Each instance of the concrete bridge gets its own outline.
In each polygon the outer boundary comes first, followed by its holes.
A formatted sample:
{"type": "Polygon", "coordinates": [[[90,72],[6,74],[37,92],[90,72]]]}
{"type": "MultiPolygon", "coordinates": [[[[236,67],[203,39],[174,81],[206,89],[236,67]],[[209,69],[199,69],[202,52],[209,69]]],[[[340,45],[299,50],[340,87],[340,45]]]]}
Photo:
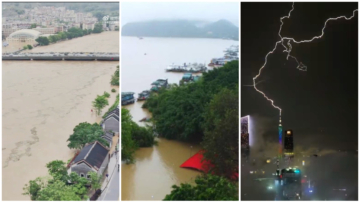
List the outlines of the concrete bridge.
{"type": "Polygon", "coordinates": [[[35,53],[6,53],[2,55],[2,60],[17,60],[15,61],[22,60],[45,60],[64,61],[62,60],[69,61],[119,61],[119,53],[115,53],[95,52],[45,52],[47,53],[42,52],[39,52],[35,53]]]}

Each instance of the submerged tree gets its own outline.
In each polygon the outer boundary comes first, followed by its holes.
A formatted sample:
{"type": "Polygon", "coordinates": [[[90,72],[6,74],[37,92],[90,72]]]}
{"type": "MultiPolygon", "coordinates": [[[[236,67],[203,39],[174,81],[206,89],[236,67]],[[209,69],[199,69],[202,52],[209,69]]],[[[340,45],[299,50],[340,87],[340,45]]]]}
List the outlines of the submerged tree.
{"type": "Polygon", "coordinates": [[[45,187],[46,183],[47,182],[43,179],[39,177],[34,180],[30,180],[28,185],[26,183],[23,189],[24,191],[23,195],[29,195],[31,199],[32,200],[34,201],[38,198],[40,190],[45,187]]]}
{"type": "Polygon", "coordinates": [[[66,165],[66,163],[60,160],[54,160],[47,164],[46,166],[48,169],[49,174],[53,177],[53,181],[59,180],[64,182],[66,183],[68,179],[68,175],[66,165]]]}
{"type": "Polygon", "coordinates": [[[93,102],[93,107],[96,109],[97,115],[101,115],[100,114],[102,110],[105,106],[109,105],[108,100],[105,98],[107,97],[101,96],[98,95],[96,99],[93,102]]]}

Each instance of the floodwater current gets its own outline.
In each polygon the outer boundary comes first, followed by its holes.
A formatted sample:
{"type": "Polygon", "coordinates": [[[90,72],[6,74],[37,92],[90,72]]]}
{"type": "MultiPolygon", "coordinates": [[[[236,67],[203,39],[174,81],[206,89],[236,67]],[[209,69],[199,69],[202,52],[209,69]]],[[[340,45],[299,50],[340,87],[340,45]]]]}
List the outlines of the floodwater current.
{"type": "MultiPolygon", "coordinates": [[[[92,102],[98,95],[102,95],[105,91],[110,92],[112,88],[116,88],[117,93],[111,93],[109,104],[103,111],[104,114],[114,102],[119,88],[110,85],[111,76],[115,71],[120,62],[102,61],[2,61],[2,68],[2,177],[2,200],[30,200],[29,196],[22,195],[24,185],[34,178],[48,176],[46,164],[54,160],[62,160],[66,162],[74,155],[74,151],[69,149],[66,141],[76,125],[82,122],[94,123],[101,121],[101,116],[97,116],[91,112],[92,102]]],[[[62,42],[44,47],[36,47],[33,52],[46,51],[85,51],[95,48],[103,52],[119,52],[119,32],[106,32],[101,34],[87,36],[62,42]]],[[[19,44],[10,44],[5,50],[16,50],[19,44]]]]}
{"type": "MultiPolygon", "coordinates": [[[[204,63],[208,64],[212,58],[222,57],[224,54],[224,50],[232,45],[238,45],[237,41],[214,39],[165,38],[145,38],[141,40],[136,37],[121,37],[121,92],[135,92],[135,98],[142,90],[149,90],[152,82],[158,79],[168,79],[168,83],[179,83],[184,73],[167,73],[165,69],[169,64],[198,63],[204,63]]],[[[187,182],[191,183],[200,172],[184,168],[180,168],[180,165],[201,149],[199,145],[190,144],[177,141],[173,141],[160,138],[157,145],[150,148],[141,148],[135,152],[135,163],[130,165],[122,164],[122,180],[121,200],[160,200],[164,199],[165,195],[171,193],[171,186],[175,184],[179,185],[187,182]]],[[[140,119],[152,116],[149,112],[141,107],[144,102],[137,102],[124,107],[129,109],[134,121],[139,122],[140,119]]]]}

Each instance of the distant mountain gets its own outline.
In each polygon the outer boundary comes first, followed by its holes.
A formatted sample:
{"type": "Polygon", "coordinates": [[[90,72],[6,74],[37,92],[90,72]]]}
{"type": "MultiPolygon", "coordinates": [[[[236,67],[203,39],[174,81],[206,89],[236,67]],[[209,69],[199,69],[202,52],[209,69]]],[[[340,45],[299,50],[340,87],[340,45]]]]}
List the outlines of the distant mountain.
{"type": "Polygon", "coordinates": [[[169,37],[192,38],[224,38],[229,39],[238,40],[239,28],[230,22],[226,20],[219,20],[219,21],[199,26],[199,21],[177,20],[165,20],[161,21],[136,22],[125,24],[122,28],[122,36],[132,36],[155,37],[169,37]]]}

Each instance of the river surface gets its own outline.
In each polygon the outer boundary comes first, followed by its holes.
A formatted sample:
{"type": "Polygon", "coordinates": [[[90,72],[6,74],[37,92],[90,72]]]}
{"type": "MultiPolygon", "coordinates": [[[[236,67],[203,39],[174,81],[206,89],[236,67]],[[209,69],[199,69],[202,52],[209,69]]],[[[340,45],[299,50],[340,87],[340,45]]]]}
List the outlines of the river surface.
{"type": "MultiPolygon", "coordinates": [[[[168,83],[179,83],[184,73],[167,73],[165,69],[169,64],[198,63],[204,63],[208,64],[212,58],[222,57],[224,54],[224,50],[232,45],[238,45],[237,41],[214,39],[163,38],[145,38],[141,41],[136,37],[121,37],[121,88],[122,92],[135,92],[137,97],[141,91],[150,89],[152,82],[158,79],[168,79],[168,83]]],[[[164,199],[165,195],[171,193],[171,186],[174,184],[180,185],[180,183],[193,182],[194,178],[201,173],[200,172],[188,169],[180,168],[180,165],[202,148],[198,145],[190,144],[177,141],[172,141],[160,138],[158,141],[158,145],[151,148],[142,148],[136,151],[135,156],[135,163],[130,165],[122,164],[122,185],[121,196],[122,200],[160,200],[164,199]]],[[[134,121],[139,122],[140,119],[152,116],[149,112],[141,108],[143,102],[138,102],[124,107],[129,109],[134,121]]]]}
{"type": "MultiPolygon", "coordinates": [[[[94,123],[100,121],[101,117],[91,112],[92,102],[98,95],[102,95],[105,91],[110,92],[113,87],[118,91],[118,87],[110,86],[111,75],[115,72],[118,62],[82,61],[2,61],[2,68],[2,167],[2,200],[30,200],[29,196],[22,195],[24,185],[35,178],[48,175],[46,164],[54,160],[62,160],[66,162],[73,156],[75,151],[68,149],[66,141],[76,125],[82,122],[94,123]]],[[[70,41],[71,46],[67,46],[65,41],[61,46],[50,45],[45,48],[53,51],[74,51],[73,46],[79,51],[88,51],[87,47],[95,47],[99,44],[111,44],[108,52],[119,52],[119,43],[117,51],[114,47],[113,41],[118,41],[118,34],[109,38],[109,33],[96,35],[93,39],[101,39],[100,41],[88,40],[86,44],[82,39],[74,39],[70,41]],[[102,42],[111,40],[107,43],[102,42]]],[[[116,93],[111,93],[109,100],[109,106],[102,110],[104,114],[115,101],[116,93]]],[[[92,39],[91,35],[83,38],[92,39]]],[[[12,49],[12,43],[7,48],[12,49]]],[[[103,47],[102,52],[107,48],[103,47]]]]}

